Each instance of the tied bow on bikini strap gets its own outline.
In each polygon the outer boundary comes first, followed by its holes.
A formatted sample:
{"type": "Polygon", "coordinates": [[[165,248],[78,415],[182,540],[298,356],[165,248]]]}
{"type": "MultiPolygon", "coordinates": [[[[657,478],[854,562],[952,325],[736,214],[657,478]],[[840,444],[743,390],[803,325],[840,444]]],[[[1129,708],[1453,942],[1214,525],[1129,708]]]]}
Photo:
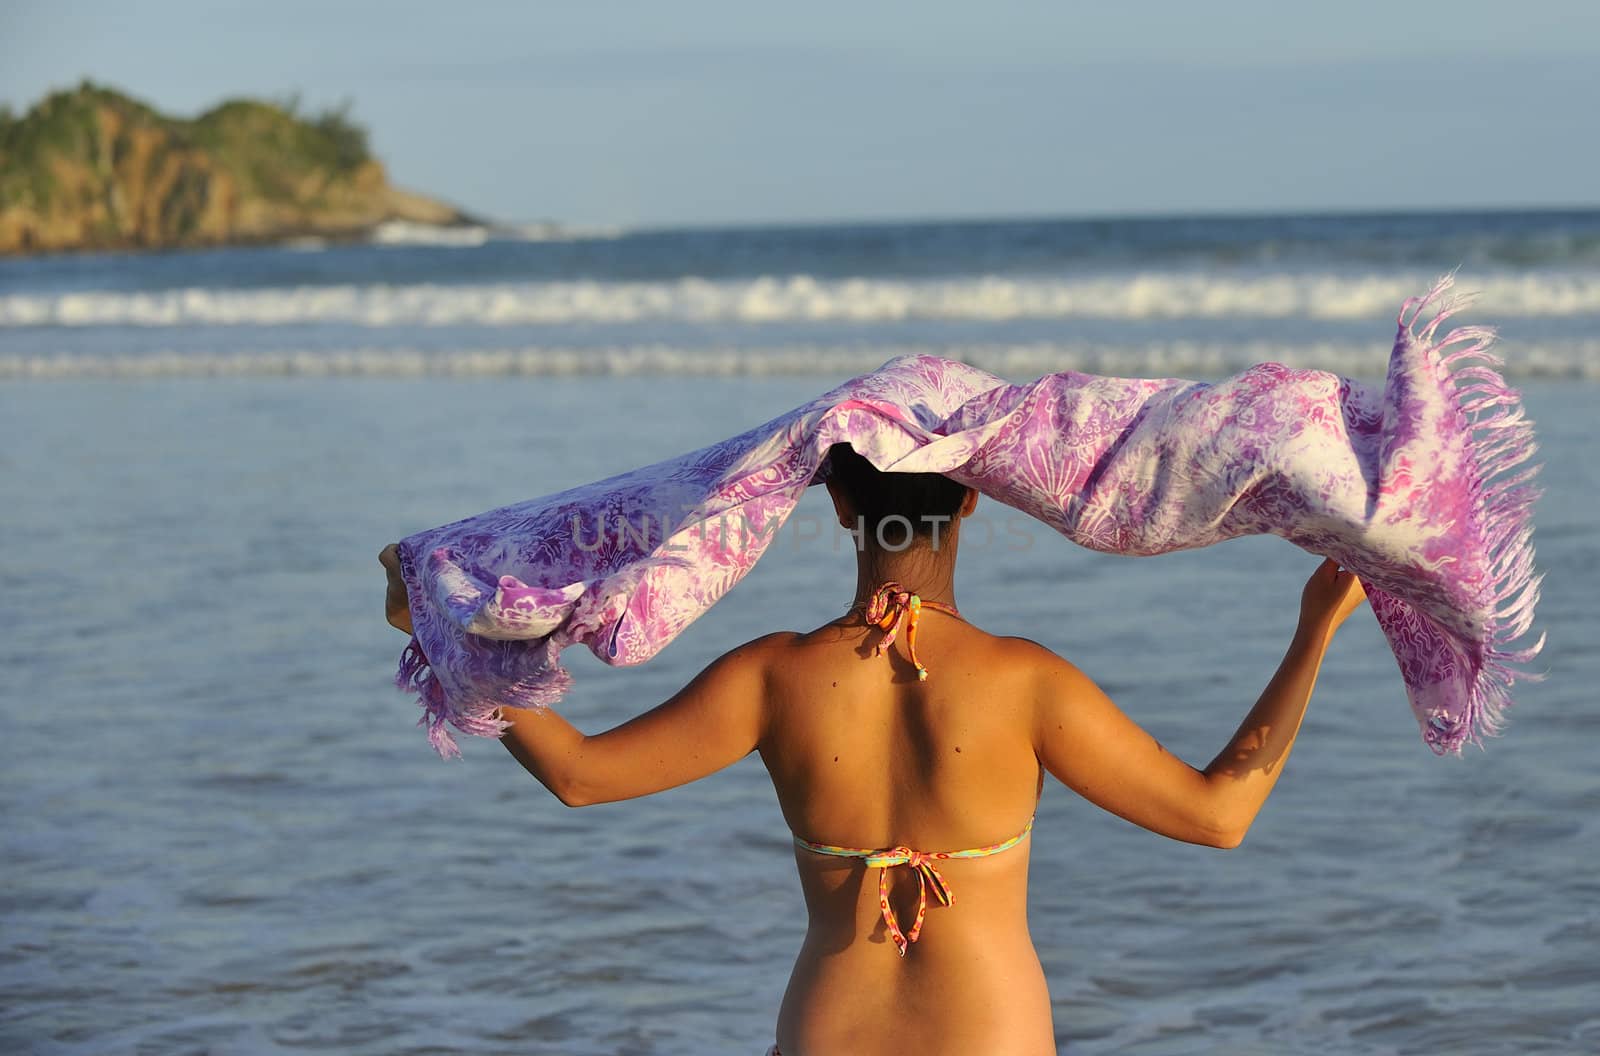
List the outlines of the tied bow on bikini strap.
{"type": "Polygon", "coordinates": [[[880,909],[887,928],[901,956],[905,955],[910,944],[918,940],[927,908],[927,893],[930,885],[942,905],[953,906],[953,895],[942,875],[933,864],[933,860],[949,856],[915,851],[907,847],[899,846],[867,856],[864,860],[867,867],[880,869],[879,882],[880,909]],[[890,868],[906,864],[915,871],[918,881],[918,905],[915,919],[909,933],[903,932],[888,897],[888,878],[890,868]]]}
{"type": "Polygon", "coordinates": [[[921,611],[924,606],[960,617],[955,608],[932,602],[923,602],[918,594],[906,590],[896,582],[888,582],[877,588],[867,605],[865,614],[867,622],[877,626],[886,632],[882,640],[875,646],[874,655],[882,654],[892,645],[902,624],[906,626],[906,644],[909,657],[916,670],[919,681],[928,679],[928,671],[917,659],[915,651],[916,632],[921,611]]]}

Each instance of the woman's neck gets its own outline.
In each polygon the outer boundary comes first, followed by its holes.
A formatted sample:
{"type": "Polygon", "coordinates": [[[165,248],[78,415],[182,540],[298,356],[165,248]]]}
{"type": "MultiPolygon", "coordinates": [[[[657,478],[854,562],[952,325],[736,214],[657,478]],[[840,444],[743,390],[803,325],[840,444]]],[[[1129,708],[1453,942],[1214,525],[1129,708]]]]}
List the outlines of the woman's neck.
{"type": "Polygon", "coordinates": [[[925,544],[914,545],[902,551],[889,551],[875,546],[857,551],[858,578],[853,607],[864,606],[871,598],[876,589],[887,582],[898,582],[903,589],[919,595],[923,601],[956,607],[954,588],[955,552],[950,540],[941,540],[943,545],[937,552],[925,544]]]}

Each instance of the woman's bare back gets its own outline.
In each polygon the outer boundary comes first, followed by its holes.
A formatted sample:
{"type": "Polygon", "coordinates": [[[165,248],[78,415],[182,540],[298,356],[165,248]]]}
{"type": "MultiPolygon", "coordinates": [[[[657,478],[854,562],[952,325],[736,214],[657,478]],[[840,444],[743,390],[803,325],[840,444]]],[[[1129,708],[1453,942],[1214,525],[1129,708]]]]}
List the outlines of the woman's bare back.
{"type": "MultiPolygon", "coordinates": [[[[932,852],[988,846],[1020,831],[1035,809],[1042,767],[1089,801],[1140,826],[1175,839],[1218,847],[1236,847],[1274,786],[1295,741],[1324,653],[1335,631],[1365,597],[1357,580],[1330,560],[1314,571],[1302,594],[1300,620],[1280,666],[1223,750],[1201,771],[1166,751],[1075,667],[1034,642],[991,636],[952,616],[926,611],[917,646],[931,677],[919,682],[902,640],[885,655],[873,655],[880,633],[855,615],[805,634],[785,632],[754,640],[723,655],[664,703],[602,734],[585,735],[553,710],[505,709],[504,745],[525,768],[569,807],[634,798],[700,779],[758,750],[767,763],[785,818],[797,836],[815,842],[932,852]]],[[[903,958],[889,941],[869,863],[795,850],[811,924],[780,1012],[778,1038],[786,1056],[817,1056],[892,1049],[1029,1056],[1055,1051],[1048,993],[1025,921],[1029,838],[1002,853],[970,860],[937,860],[953,904],[931,908],[922,933],[903,958]]],[[[915,916],[916,871],[891,865],[889,901],[899,921],[915,916]]],[[[861,558],[857,595],[898,575],[875,568],[880,555],[861,558]]],[[[954,559],[952,538],[936,593],[947,597],[954,559]]],[[[403,588],[388,604],[390,622],[403,627],[405,600],[403,588]]],[[[392,550],[379,557],[397,580],[392,550]]]]}
{"type": "MultiPolygon", "coordinates": [[[[856,610],[808,634],[781,632],[751,641],[720,657],[668,701],[604,733],[587,736],[553,710],[503,709],[505,746],[526,769],[569,807],[634,798],[700,779],[759,750],[768,768],[785,818],[797,837],[814,843],[896,853],[869,858],[828,856],[797,845],[795,856],[810,923],[779,1015],[778,1040],[785,1056],[819,1056],[886,1051],[1034,1056],[1055,1052],[1049,996],[1026,924],[1029,838],[984,857],[917,863],[921,853],[989,847],[1022,831],[1035,811],[1045,770],[1098,806],[1164,836],[1217,847],[1236,847],[1277,780],[1298,733],[1325,650],[1337,627],[1365,598],[1358,580],[1329,560],[1313,573],[1302,594],[1300,619],[1282,664],[1232,737],[1203,772],[1169,753],[1074,666],[1029,640],[991,636],[934,605],[952,599],[959,524],[975,510],[978,493],[934,474],[883,473],[844,444],[830,448],[827,487],[842,526],[858,534],[856,600],[896,598],[912,611],[925,602],[917,645],[928,679],[911,662],[911,630],[882,655],[874,654],[883,634],[856,610]],[[920,933],[899,923],[916,918],[921,880],[947,892],[950,904],[930,907],[920,933]],[[892,546],[882,532],[895,521],[912,537],[892,546]]],[[[388,620],[409,632],[408,603],[393,546],[379,556],[389,573],[388,620]]]]}
{"type": "MultiPolygon", "coordinates": [[[[1032,740],[1032,692],[1020,654],[1039,649],[1030,643],[991,636],[953,616],[924,610],[916,650],[931,676],[920,682],[901,645],[874,656],[883,633],[856,616],[805,634],[771,636],[763,641],[768,717],[760,747],[786,819],[796,836],[813,842],[859,848],[946,851],[990,846],[1022,832],[1033,817],[1043,778],[1032,740]]],[[[879,868],[797,847],[796,859],[810,919],[779,1018],[777,1038],[784,1054],[893,1051],[1035,1055],[1055,1052],[1048,993],[1026,920],[1029,839],[1004,852],[980,858],[934,862],[953,898],[947,907],[927,892],[928,916],[902,958],[879,904],[879,868]]],[[[904,931],[917,915],[919,883],[913,868],[891,867],[886,871],[892,912],[904,931]]]]}

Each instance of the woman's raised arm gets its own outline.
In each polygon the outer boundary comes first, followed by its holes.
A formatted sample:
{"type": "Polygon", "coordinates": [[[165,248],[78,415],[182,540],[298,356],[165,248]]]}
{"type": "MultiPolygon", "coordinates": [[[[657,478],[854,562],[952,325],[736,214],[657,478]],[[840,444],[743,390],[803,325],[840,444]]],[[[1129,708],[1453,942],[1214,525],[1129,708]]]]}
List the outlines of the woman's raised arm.
{"type": "MultiPolygon", "coordinates": [[[[768,645],[794,637],[791,632],[780,632],[743,644],[712,663],[682,690],[656,708],[603,734],[587,737],[552,709],[501,708],[501,717],[510,723],[501,739],[513,756],[567,806],[579,806],[634,798],[688,783],[732,764],[757,748],[765,727],[766,663],[768,645]]],[[[388,575],[386,617],[392,626],[411,634],[409,603],[395,545],[390,544],[378,556],[388,575]]]]}
{"type": "Polygon", "coordinates": [[[713,662],[683,689],[658,707],[602,734],[587,737],[554,711],[502,708],[502,717],[512,723],[501,739],[513,756],[567,806],[580,806],[634,798],[681,785],[731,765],[757,748],[765,728],[767,651],[771,642],[793,636],[783,631],[742,645],[713,662]]]}
{"type": "Polygon", "coordinates": [[[1299,625],[1278,670],[1229,742],[1204,770],[1197,770],[1169,752],[1116,706],[1089,678],[1069,663],[1038,646],[1034,741],[1040,763],[1061,781],[1104,809],[1157,833],[1188,842],[1227,848],[1238,846],[1276,782],[1295,741],[1327,647],[1339,625],[1366,597],[1357,578],[1328,559],[1313,573],[1303,592],[1299,625]]]}

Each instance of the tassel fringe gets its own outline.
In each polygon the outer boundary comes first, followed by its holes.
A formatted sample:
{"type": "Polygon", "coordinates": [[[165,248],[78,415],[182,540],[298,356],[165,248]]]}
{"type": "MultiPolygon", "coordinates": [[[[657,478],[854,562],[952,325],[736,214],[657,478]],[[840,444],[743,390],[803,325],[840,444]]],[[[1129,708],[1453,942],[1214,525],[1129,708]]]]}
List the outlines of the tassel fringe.
{"type": "Polygon", "coordinates": [[[1543,650],[1545,634],[1529,645],[1517,644],[1531,629],[1543,575],[1535,571],[1532,508],[1542,491],[1531,483],[1542,467],[1530,461],[1537,450],[1531,421],[1526,419],[1519,391],[1509,386],[1497,368],[1504,366],[1503,359],[1489,350],[1497,332],[1482,326],[1457,327],[1436,344],[1431,344],[1440,324],[1470,303],[1470,296],[1447,296],[1456,275],[1446,274],[1426,295],[1406,301],[1399,318],[1402,338],[1428,346],[1423,354],[1438,361],[1448,377],[1440,380],[1450,387],[1467,437],[1471,503],[1477,533],[1489,549],[1489,577],[1480,589],[1479,608],[1487,614],[1476,656],[1468,658],[1475,670],[1464,715],[1459,720],[1431,719],[1424,728],[1425,739],[1437,754],[1458,753],[1468,741],[1482,747],[1482,738],[1500,733],[1515,681],[1541,681],[1546,674],[1521,669],[1543,650]],[[1419,331],[1417,324],[1430,309],[1433,315],[1419,331]]]}
{"type": "Polygon", "coordinates": [[[452,701],[432,669],[417,639],[413,637],[402,654],[395,680],[397,689],[417,694],[417,701],[423,712],[416,725],[426,728],[430,743],[442,758],[460,758],[461,752],[450,727],[470,736],[499,738],[510,723],[499,717],[499,709],[505,706],[534,709],[548,707],[561,699],[572,685],[572,676],[551,654],[545,666],[533,676],[514,685],[501,698],[491,699],[459,695],[452,701]]]}

